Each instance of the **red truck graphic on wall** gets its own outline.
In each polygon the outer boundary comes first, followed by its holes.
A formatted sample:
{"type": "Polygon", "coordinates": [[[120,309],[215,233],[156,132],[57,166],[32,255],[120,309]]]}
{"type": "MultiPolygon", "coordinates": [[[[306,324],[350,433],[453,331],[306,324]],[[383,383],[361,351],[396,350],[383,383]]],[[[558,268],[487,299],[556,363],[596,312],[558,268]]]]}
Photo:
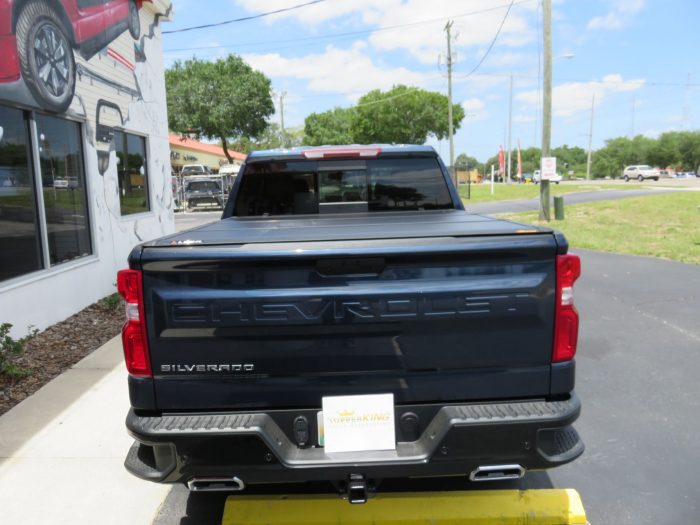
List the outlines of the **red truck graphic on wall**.
{"type": "Polygon", "coordinates": [[[0,0],[0,83],[13,82],[22,78],[40,106],[50,111],[63,112],[69,107],[75,91],[76,69],[74,50],[87,60],[128,29],[133,38],[137,39],[140,34],[139,10],[144,0],[0,0]]]}

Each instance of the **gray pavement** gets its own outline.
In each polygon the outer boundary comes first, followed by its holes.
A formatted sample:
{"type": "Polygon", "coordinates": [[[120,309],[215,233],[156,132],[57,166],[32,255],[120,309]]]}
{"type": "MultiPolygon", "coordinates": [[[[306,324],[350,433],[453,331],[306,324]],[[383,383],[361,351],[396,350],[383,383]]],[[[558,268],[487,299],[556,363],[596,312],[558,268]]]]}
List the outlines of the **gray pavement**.
{"type": "Polygon", "coordinates": [[[583,402],[583,412],[577,427],[587,447],[585,454],[575,463],[550,471],[554,486],[577,488],[581,494],[591,523],[597,525],[698,523],[700,492],[695,469],[700,465],[700,380],[700,267],[650,258],[580,251],[583,265],[582,276],[576,287],[576,303],[582,318],[577,366],[577,391],[583,402]]]}
{"type": "MultiPolygon", "coordinates": [[[[609,190],[591,191],[587,191],[567,194],[563,196],[565,205],[606,200],[615,200],[625,198],[654,195],[671,192],[679,190],[668,188],[656,188],[652,189],[609,190]]],[[[525,212],[538,210],[539,204],[539,199],[529,199],[487,202],[483,202],[471,204],[468,200],[464,200],[466,210],[471,213],[486,214],[495,214],[525,212]]]]}

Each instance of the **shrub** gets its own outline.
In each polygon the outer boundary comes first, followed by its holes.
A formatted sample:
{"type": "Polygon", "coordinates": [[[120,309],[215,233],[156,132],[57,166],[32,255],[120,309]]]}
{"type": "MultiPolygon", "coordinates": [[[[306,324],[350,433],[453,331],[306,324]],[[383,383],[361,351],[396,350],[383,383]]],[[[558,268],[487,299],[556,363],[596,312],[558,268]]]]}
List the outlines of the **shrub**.
{"type": "Polygon", "coordinates": [[[28,372],[14,363],[12,359],[22,353],[27,342],[38,334],[38,329],[30,327],[28,335],[22,338],[16,340],[9,334],[12,324],[3,322],[0,326],[0,374],[3,374],[14,377],[21,377],[26,376],[28,372]]]}

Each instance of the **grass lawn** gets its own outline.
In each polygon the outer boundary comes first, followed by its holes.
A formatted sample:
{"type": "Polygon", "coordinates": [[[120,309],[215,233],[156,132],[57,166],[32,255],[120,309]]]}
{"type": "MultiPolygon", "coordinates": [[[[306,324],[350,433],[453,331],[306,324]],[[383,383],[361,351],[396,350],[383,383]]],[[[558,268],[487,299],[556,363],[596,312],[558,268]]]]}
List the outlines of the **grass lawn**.
{"type": "MultiPolygon", "coordinates": [[[[689,191],[643,197],[595,202],[566,206],[564,221],[553,221],[547,225],[564,232],[573,248],[583,248],[601,251],[651,256],[700,265],[700,192],[689,191]]],[[[519,221],[537,224],[537,211],[504,215],[503,217],[519,221]]]]}
{"type": "MultiPolygon", "coordinates": [[[[467,188],[464,184],[459,187],[459,192],[462,199],[467,203],[472,203],[502,200],[507,200],[528,199],[538,197],[539,193],[539,185],[529,184],[495,184],[494,191],[494,195],[490,195],[490,184],[473,184],[471,187],[471,199],[467,200],[467,188]]],[[[550,184],[550,192],[552,196],[575,192],[625,189],[639,189],[644,187],[644,185],[631,183],[625,184],[590,184],[563,183],[559,184],[550,184]]]]}

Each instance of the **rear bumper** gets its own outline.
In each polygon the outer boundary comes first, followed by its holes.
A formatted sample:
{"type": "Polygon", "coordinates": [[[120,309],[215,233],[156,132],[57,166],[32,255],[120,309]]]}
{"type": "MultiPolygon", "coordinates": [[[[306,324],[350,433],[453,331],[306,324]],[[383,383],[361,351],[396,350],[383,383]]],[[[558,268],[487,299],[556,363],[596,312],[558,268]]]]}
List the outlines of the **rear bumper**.
{"type": "Polygon", "coordinates": [[[188,206],[192,208],[199,207],[216,207],[220,208],[223,206],[221,200],[217,198],[213,197],[186,197],[185,200],[188,206]]]}
{"type": "MultiPolygon", "coordinates": [[[[361,474],[368,479],[461,475],[467,475],[479,466],[499,464],[517,464],[528,470],[546,469],[570,462],[582,454],[584,446],[572,425],[580,413],[580,403],[576,395],[561,401],[522,401],[502,403],[452,405],[439,407],[414,441],[398,441],[396,451],[365,452],[330,456],[320,447],[299,448],[277,423],[302,415],[311,416],[315,411],[284,410],[270,413],[221,413],[151,416],[139,416],[131,409],[125,421],[129,432],[136,440],[125,461],[126,469],[140,478],[160,482],[185,482],[193,477],[236,476],[246,484],[324,480],[333,481],[347,479],[350,474],[361,474]]],[[[422,407],[400,406],[401,411],[422,407]]]]}

